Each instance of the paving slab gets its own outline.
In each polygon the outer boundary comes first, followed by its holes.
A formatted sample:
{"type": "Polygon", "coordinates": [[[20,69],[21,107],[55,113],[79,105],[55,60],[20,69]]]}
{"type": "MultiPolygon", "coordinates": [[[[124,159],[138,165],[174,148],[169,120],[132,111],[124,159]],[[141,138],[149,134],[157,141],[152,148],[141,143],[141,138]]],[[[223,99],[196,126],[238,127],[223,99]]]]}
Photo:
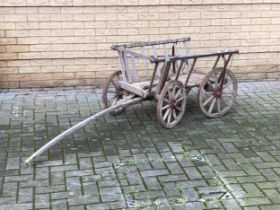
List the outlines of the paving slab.
{"type": "Polygon", "coordinates": [[[189,94],[185,116],[180,124],[171,129],[162,128],[156,121],[156,105],[154,101],[149,101],[129,107],[124,113],[118,116],[107,115],[96,124],[90,124],[64,140],[33,162],[32,167],[25,166],[22,161],[49,140],[76,123],[101,110],[101,90],[90,87],[0,90],[0,210],[9,209],[99,209],[167,209],[279,209],[280,203],[280,81],[260,81],[258,82],[240,82],[237,99],[230,113],[220,118],[210,119],[204,116],[199,109],[195,89],[189,94]]]}

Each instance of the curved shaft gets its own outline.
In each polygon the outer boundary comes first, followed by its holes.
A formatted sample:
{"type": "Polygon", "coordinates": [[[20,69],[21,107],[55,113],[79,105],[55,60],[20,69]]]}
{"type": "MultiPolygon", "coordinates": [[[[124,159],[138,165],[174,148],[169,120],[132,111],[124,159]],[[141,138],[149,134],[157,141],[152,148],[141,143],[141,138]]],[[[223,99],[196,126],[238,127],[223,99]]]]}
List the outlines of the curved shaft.
{"type": "Polygon", "coordinates": [[[99,119],[109,113],[121,107],[126,107],[134,104],[139,103],[145,99],[142,98],[135,98],[131,99],[124,99],[117,104],[101,111],[89,117],[73,126],[57,136],[51,140],[39,149],[24,161],[26,164],[30,164],[31,161],[35,158],[41,155],[46,151],[52,147],[63,139],[67,136],[75,132],[81,128],[85,126],[92,121],[95,121],[99,119]]]}

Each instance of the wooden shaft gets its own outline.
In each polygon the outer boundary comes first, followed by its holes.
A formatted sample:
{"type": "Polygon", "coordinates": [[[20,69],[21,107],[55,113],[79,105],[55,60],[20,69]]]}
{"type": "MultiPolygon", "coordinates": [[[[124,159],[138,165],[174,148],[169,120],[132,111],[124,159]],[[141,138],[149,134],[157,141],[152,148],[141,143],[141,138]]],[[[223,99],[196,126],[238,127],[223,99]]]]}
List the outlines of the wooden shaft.
{"type": "Polygon", "coordinates": [[[117,104],[101,111],[94,115],[82,121],[68,129],[51,140],[39,149],[24,161],[25,164],[30,164],[33,159],[41,155],[49,149],[55,145],[67,136],[75,132],[85,126],[89,123],[93,121],[96,121],[107,114],[117,109],[122,107],[126,107],[133,104],[139,103],[145,99],[142,98],[135,98],[131,99],[124,99],[117,104]]]}

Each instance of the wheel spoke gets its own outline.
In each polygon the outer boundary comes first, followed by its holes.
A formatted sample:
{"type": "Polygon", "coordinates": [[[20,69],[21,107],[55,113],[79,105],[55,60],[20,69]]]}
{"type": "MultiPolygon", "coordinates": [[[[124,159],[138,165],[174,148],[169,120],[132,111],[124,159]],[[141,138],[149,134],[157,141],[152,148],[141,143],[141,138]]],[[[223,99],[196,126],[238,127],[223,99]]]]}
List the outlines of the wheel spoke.
{"type": "Polygon", "coordinates": [[[225,99],[224,97],[220,97],[221,101],[223,101],[224,102],[226,106],[230,106],[229,105],[225,99]]]}
{"type": "Polygon", "coordinates": [[[218,86],[218,75],[216,71],[214,76],[215,80],[215,88],[219,87],[218,86]]]}
{"type": "Polygon", "coordinates": [[[172,93],[172,89],[170,89],[172,88],[168,89],[166,96],[167,96],[169,100],[170,98],[172,93]]]}
{"type": "Polygon", "coordinates": [[[172,88],[171,95],[170,96],[174,98],[176,90],[176,86],[173,86],[172,88]]]}
{"type": "Polygon", "coordinates": [[[217,110],[219,114],[221,111],[220,98],[217,98],[217,110]]]}
{"type": "Polygon", "coordinates": [[[180,96],[181,90],[179,88],[178,91],[175,95],[174,98],[176,99],[180,96]]]}
{"type": "Polygon", "coordinates": [[[209,114],[211,114],[215,103],[216,102],[216,98],[214,98],[214,99],[211,103],[210,107],[208,111],[209,114]]]}
{"type": "Polygon", "coordinates": [[[117,103],[118,99],[117,97],[114,97],[111,104],[114,105],[117,103]]]}
{"type": "Polygon", "coordinates": [[[172,112],[174,111],[171,110],[168,116],[168,118],[167,123],[170,124],[171,120],[172,112]]]}
{"type": "Polygon", "coordinates": [[[161,108],[161,111],[163,111],[168,108],[169,108],[169,104],[165,105],[165,106],[161,108]]]}
{"type": "Polygon", "coordinates": [[[169,103],[169,100],[165,98],[163,98],[163,101],[167,103],[169,103]]]}
{"type": "Polygon", "coordinates": [[[206,106],[214,97],[214,95],[213,95],[207,99],[203,104],[203,106],[206,106]]]}
{"type": "Polygon", "coordinates": [[[223,92],[222,96],[226,98],[232,98],[233,94],[232,92],[223,92]]]}
{"type": "Polygon", "coordinates": [[[173,110],[173,117],[175,121],[177,117],[176,110],[173,110]]]}
{"type": "Polygon", "coordinates": [[[225,84],[224,83],[223,90],[232,85],[233,83],[234,82],[230,82],[225,84]]]}
{"type": "Polygon", "coordinates": [[[183,100],[184,99],[183,95],[182,97],[177,100],[176,99],[176,104],[177,104],[183,100]]]}
{"type": "Polygon", "coordinates": [[[165,121],[169,114],[171,110],[172,109],[168,108],[163,117],[164,122],[165,121]]]}
{"type": "Polygon", "coordinates": [[[214,89],[211,83],[209,82],[211,81],[207,81],[208,86],[210,87],[213,92],[214,90],[214,89]]]}
{"type": "Polygon", "coordinates": [[[181,112],[182,110],[180,107],[176,106],[176,109],[181,112]]]}

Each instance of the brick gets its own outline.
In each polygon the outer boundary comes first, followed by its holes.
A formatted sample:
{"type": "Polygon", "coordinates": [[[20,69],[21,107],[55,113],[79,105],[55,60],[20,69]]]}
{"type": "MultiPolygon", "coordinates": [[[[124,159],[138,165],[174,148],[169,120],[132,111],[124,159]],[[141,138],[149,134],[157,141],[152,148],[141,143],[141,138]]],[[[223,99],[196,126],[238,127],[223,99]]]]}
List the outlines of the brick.
{"type": "Polygon", "coordinates": [[[41,41],[40,40],[38,37],[35,37],[31,38],[18,38],[17,41],[18,44],[37,44],[41,41]]]}
{"type": "Polygon", "coordinates": [[[211,20],[211,25],[229,25],[230,23],[230,19],[224,19],[220,18],[222,19],[215,19],[211,20]]]}
{"type": "Polygon", "coordinates": [[[14,7],[14,11],[10,13],[16,12],[14,13],[18,14],[22,14],[20,13],[25,14],[33,14],[38,12],[38,8],[34,7],[35,8],[29,7],[22,7],[24,8],[20,7],[16,7],[15,9],[14,7]]]}
{"type": "Polygon", "coordinates": [[[96,29],[96,35],[108,35],[117,34],[117,30],[115,29],[104,29],[106,30],[102,29],[96,29]]]}
{"type": "Polygon", "coordinates": [[[9,52],[27,52],[29,49],[30,48],[26,45],[11,45],[13,46],[7,46],[6,48],[8,53],[9,52]]]}
{"type": "Polygon", "coordinates": [[[16,29],[39,29],[39,22],[18,22],[20,23],[16,23],[15,26],[16,29]]]}
{"type": "Polygon", "coordinates": [[[6,51],[6,47],[4,46],[0,46],[0,51],[1,53],[6,51]]]}
{"type": "Polygon", "coordinates": [[[73,33],[77,36],[94,36],[96,32],[96,29],[79,29],[81,30],[77,30],[73,33]]]}
{"type": "Polygon", "coordinates": [[[0,31],[0,36],[2,39],[5,35],[5,31],[0,31]]]}
{"type": "Polygon", "coordinates": [[[53,73],[52,75],[53,79],[57,79],[55,80],[62,79],[74,79],[74,74],[72,73],[53,73]]]}
{"type": "Polygon", "coordinates": [[[250,25],[251,23],[251,19],[232,19],[231,22],[232,25],[250,25]]]}
{"type": "Polygon", "coordinates": [[[29,36],[35,36],[36,37],[37,36],[42,37],[47,36],[51,36],[52,32],[51,30],[29,30],[29,36]]]}
{"type": "Polygon", "coordinates": [[[80,73],[75,73],[75,77],[76,79],[87,78],[93,78],[91,79],[95,78],[95,72],[78,72],[80,73]]]}
{"type": "Polygon", "coordinates": [[[159,32],[159,28],[139,28],[139,34],[158,34],[159,32]]]}
{"type": "Polygon", "coordinates": [[[33,2],[35,1],[33,0],[26,0],[26,4],[29,6],[34,6],[34,4],[37,6],[49,6],[49,1],[47,0],[42,0],[33,2]]]}
{"type": "Polygon", "coordinates": [[[46,72],[46,73],[55,72],[63,72],[64,70],[62,66],[54,66],[48,65],[50,66],[44,66],[40,67],[40,70],[38,69],[33,72],[46,72]]]}
{"type": "Polygon", "coordinates": [[[95,19],[95,15],[93,14],[74,14],[73,17],[73,21],[94,21],[95,19]]]}
{"type": "Polygon", "coordinates": [[[10,30],[8,29],[12,30],[10,29],[15,29],[15,23],[3,22],[0,23],[1,30],[10,30]]]}
{"type": "Polygon", "coordinates": [[[8,15],[4,15],[4,18],[5,22],[26,22],[27,20],[27,19],[26,15],[18,14],[10,14],[8,15]]]}
{"type": "Polygon", "coordinates": [[[230,39],[230,33],[211,33],[210,35],[210,39],[221,40],[226,39],[230,39]]]}
{"type": "Polygon", "coordinates": [[[48,14],[30,14],[27,16],[29,22],[30,21],[34,21],[39,22],[46,21],[50,21],[50,15],[48,14]]]}
{"type": "Polygon", "coordinates": [[[30,80],[30,75],[26,74],[9,74],[8,77],[8,81],[25,81],[30,80]]]}
{"type": "Polygon", "coordinates": [[[19,68],[18,72],[21,73],[37,73],[41,71],[40,67],[36,66],[37,67],[31,66],[27,66],[29,67],[19,67],[19,68]]]}
{"type": "Polygon", "coordinates": [[[37,59],[41,58],[41,54],[36,52],[37,53],[33,52],[29,52],[25,53],[26,52],[20,52],[22,53],[18,53],[18,58],[21,59],[37,59]]]}
{"type": "Polygon", "coordinates": [[[107,14],[99,14],[95,17],[96,21],[104,21],[117,20],[117,18],[118,20],[117,15],[107,14]]]}
{"type": "Polygon", "coordinates": [[[50,20],[53,21],[71,21],[75,20],[75,16],[74,16],[70,14],[51,14],[50,16],[50,20]]]}
{"type": "Polygon", "coordinates": [[[35,73],[37,74],[31,74],[30,76],[32,81],[33,80],[48,80],[52,79],[52,75],[50,74],[45,74],[35,73]]]}
{"type": "Polygon", "coordinates": [[[60,1],[56,0],[50,0],[50,5],[55,6],[72,6],[72,1],[70,0],[62,0],[60,1]]]}
{"type": "Polygon", "coordinates": [[[18,58],[17,53],[0,53],[0,56],[2,60],[13,60],[18,58]]]}
{"type": "Polygon", "coordinates": [[[62,27],[62,26],[61,22],[40,22],[40,29],[57,29],[62,27]]]}
{"type": "Polygon", "coordinates": [[[136,29],[131,29],[133,28],[129,29],[118,29],[117,34],[120,35],[135,35],[133,34],[137,35],[138,34],[138,30],[136,29]]]}
{"type": "Polygon", "coordinates": [[[180,14],[180,18],[178,19],[199,19],[201,17],[200,12],[181,12],[180,14]]]}
{"type": "Polygon", "coordinates": [[[28,37],[28,31],[24,30],[19,30],[13,31],[15,30],[11,31],[6,31],[6,36],[9,37],[28,37]]]}
{"type": "Polygon", "coordinates": [[[159,18],[161,20],[174,20],[175,18],[175,20],[179,19],[179,14],[178,13],[174,13],[170,12],[168,13],[160,13],[159,18]]]}

